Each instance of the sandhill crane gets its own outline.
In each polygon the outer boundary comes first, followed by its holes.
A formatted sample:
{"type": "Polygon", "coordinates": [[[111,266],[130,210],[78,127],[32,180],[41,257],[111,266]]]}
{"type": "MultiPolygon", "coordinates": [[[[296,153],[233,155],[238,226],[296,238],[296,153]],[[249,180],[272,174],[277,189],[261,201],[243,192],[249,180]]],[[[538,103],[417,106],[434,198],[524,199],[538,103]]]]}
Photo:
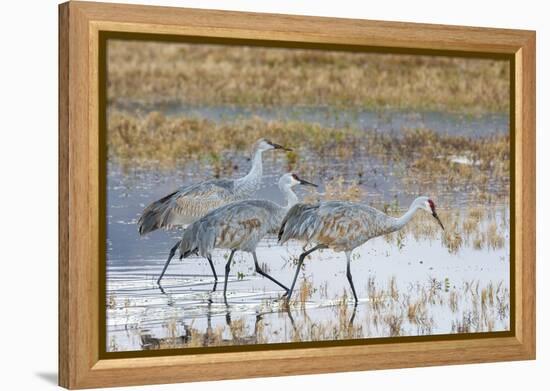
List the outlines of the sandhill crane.
{"type": "Polygon", "coordinates": [[[422,196],[415,199],[406,213],[399,218],[391,217],[376,209],[363,204],[343,201],[332,201],[311,205],[300,203],[291,208],[283,220],[278,236],[280,245],[292,239],[316,245],[300,255],[294,279],[286,297],[290,299],[302,264],[306,256],[319,249],[328,248],[338,252],[344,251],[347,259],[347,269],[346,274],[353,293],[356,305],[358,301],[350,270],[351,254],[354,249],[375,237],[397,231],[407,224],[418,210],[426,210],[436,219],[443,230],[444,228],[436,212],[435,205],[433,201],[427,197],[422,196]]]}
{"type": "MultiPolygon", "coordinates": [[[[226,292],[228,277],[233,257],[236,251],[250,252],[254,260],[256,272],[272,281],[288,292],[288,288],[262,270],[258,262],[256,254],[256,248],[261,239],[268,233],[276,234],[284,217],[289,209],[298,202],[298,198],[292,190],[294,186],[299,184],[317,187],[317,185],[301,179],[295,174],[289,173],[282,176],[277,184],[285,197],[286,205],[282,206],[268,200],[248,200],[231,203],[218,208],[208,213],[188,226],[184,232],[180,244],[180,258],[185,258],[194,253],[206,258],[209,262],[216,282],[217,277],[212,260],[212,250],[216,248],[229,249],[231,253],[225,266],[224,301],[227,306],[226,292]]],[[[169,264],[172,257],[169,257],[165,265],[163,272],[169,264]]]]}
{"type": "Polygon", "coordinates": [[[291,150],[266,139],[260,139],[255,144],[255,150],[252,160],[252,167],[246,176],[236,179],[211,179],[183,187],[152,203],[145,208],[137,223],[140,236],[161,228],[170,228],[189,224],[205,214],[209,211],[227,203],[245,199],[258,189],[261,183],[262,175],[262,155],[264,151],[273,150],[291,150]]]}

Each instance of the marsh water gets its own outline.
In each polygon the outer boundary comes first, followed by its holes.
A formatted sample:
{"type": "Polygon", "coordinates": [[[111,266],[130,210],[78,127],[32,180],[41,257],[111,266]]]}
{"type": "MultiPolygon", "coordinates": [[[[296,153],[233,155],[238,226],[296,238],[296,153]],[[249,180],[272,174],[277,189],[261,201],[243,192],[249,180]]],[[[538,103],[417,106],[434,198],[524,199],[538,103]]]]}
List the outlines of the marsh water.
{"type": "MultiPolygon", "coordinates": [[[[206,162],[189,162],[171,169],[128,168],[113,161],[108,164],[107,193],[107,350],[112,351],[325,340],[509,330],[510,251],[509,242],[510,217],[508,202],[484,202],[463,186],[431,186],[443,215],[457,222],[458,235],[474,208],[480,217],[476,225],[480,239],[461,239],[460,246],[449,248],[435,222],[425,218],[417,224],[434,224],[428,235],[410,229],[402,234],[374,239],[353,251],[352,272],[360,302],[355,308],[350,301],[350,289],[345,273],[345,255],[327,250],[315,253],[305,261],[292,301],[287,305],[280,297],[284,292],[276,285],[256,273],[251,255],[237,252],[228,283],[228,307],[223,302],[223,271],[228,251],[215,250],[213,260],[220,279],[216,285],[207,260],[196,257],[172,261],[160,287],[155,283],[170,250],[181,234],[181,230],[157,231],[143,237],[138,236],[136,222],[144,207],[179,187],[214,176],[214,169],[206,162]],[[490,234],[501,239],[491,241],[485,227],[492,226],[490,234]]],[[[254,115],[265,119],[296,120],[320,123],[326,126],[351,126],[383,132],[398,132],[405,127],[425,127],[441,133],[476,138],[508,132],[508,116],[496,114],[474,116],[435,112],[373,111],[345,111],[325,108],[283,109],[242,109],[218,107],[182,107],[167,105],[154,108],[169,116],[195,116],[219,122],[254,115]]],[[[364,153],[357,145],[350,158],[329,155],[308,157],[312,166],[320,169],[305,178],[318,183],[321,196],[328,182],[341,178],[346,183],[353,181],[360,188],[366,203],[397,205],[404,210],[424,187],[403,184],[408,174],[402,168],[364,153]]],[[[263,269],[286,285],[290,284],[302,246],[299,242],[278,246],[274,237],[267,237],[260,243],[257,254],[263,269]]],[[[275,182],[288,169],[285,157],[275,152],[265,152],[264,157],[264,175],[262,187],[253,197],[283,202],[275,182]]],[[[240,152],[228,151],[226,158],[232,162],[233,176],[240,176],[249,169],[249,159],[240,152]]],[[[509,192],[509,180],[491,183],[491,193],[500,194],[509,192]]],[[[453,156],[452,165],[477,164],[466,156],[453,156]]],[[[148,110],[136,104],[124,107],[131,112],[142,112],[148,110]]],[[[300,197],[312,196],[297,188],[300,197]]]]}

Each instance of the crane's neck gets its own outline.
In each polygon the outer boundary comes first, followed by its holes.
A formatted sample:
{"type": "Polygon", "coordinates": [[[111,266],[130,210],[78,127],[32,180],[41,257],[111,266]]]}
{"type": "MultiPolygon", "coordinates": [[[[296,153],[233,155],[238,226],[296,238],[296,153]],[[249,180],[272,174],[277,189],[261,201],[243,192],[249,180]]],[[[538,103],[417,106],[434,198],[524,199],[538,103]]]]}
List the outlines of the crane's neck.
{"type": "Polygon", "coordinates": [[[418,210],[420,206],[415,202],[413,202],[408,210],[405,214],[398,218],[395,218],[394,231],[396,231],[404,227],[413,217],[418,210]]]}
{"type": "Polygon", "coordinates": [[[257,190],[261,183],[263,173],[262,162],[262,150],[257,149],[254,154],[252,160],[252,166],[250,170],[247,175],[241,178],[237,179],[235,184],[238,193],[249,194],[257,190]]]}
{"type": "Polygon", "coordinates": [[[271,225],[269,232],[277,234],[280,227],[281,223],[289,210],[293,206],[298,202],[298,198],[292,190],[291,186],[287,184],[283,185],[279,182],[279,188],[283,194],[285,199],[285,205],[281,205],[277,204],[273,214],[272,214],[270,219],[271,225]]]}
{"type": "Polygon", "coordinates": [[[297,196],[292,189],[292,187],[288,185],[284,186],[279,186],[284,195],[286,204],[283,208],[287,211],[298,202],[298,198],[297,196]]]}

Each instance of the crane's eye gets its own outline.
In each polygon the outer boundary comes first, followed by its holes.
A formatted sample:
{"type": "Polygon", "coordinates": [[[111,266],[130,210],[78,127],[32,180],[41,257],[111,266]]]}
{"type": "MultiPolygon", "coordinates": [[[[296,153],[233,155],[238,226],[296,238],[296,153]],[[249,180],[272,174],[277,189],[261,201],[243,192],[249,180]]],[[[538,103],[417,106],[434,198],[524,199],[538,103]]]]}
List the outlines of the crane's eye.
{"type": "Polygon", "coordinates": [[[435,209],[435,203],[430,199],[429,198],[428,203],[432,211],[436,210],[435,209]]]}

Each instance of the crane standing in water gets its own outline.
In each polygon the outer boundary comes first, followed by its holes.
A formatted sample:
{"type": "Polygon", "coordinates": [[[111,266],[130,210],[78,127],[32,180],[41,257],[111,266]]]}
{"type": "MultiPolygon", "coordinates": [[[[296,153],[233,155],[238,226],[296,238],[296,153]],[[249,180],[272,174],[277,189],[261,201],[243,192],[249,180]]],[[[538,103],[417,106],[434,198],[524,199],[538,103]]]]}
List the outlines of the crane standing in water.
{"type": "MultiPolygon", "coordinates": [[[[152,203],[145,208],[137,223],[140,236],[161,228],[169,228],[188,225],[211,210],[228,203],[248,198],[252,194],[258,189],[261,183],[263,173],[262,162],[262,153],[269,150],[278,150],[291,151],[289,149],[265,139],[260,139],[255,144],[255,150],[252,160],[252,167],[246,176],[236,179],[213,179],[182,187],[176,191],[152,203]]],[[[180,242],[177,242],[170,251],[169,259],[174,255],[180,242]]],[[[157,281],[159,285],[166,269],[167,263],[157,281]]],[[[214,270],[212,263],[210,267],[214,270]]]]}
{"type": "Polygon", "coordinates": [[[292,239],[316,245],[300,255],[292,284],[287,295],[287,300],[291,297],[301,266],[306,256],[319,249],[329,248],[335,251],[344,251],[347,259],[347,265],[346,274],[353,293],[356,306],[358,301],[352,278],[350,267],[352,250],[373,238],[399,230],[405,226],[419,210],[426,210],[436,219],[443,230],[443,225],[436,212],[435,205],[433,201],[427,197],[422,196],[415,199],[406,213],[398,218],[392,217],[376,209],[363,204],[343,201],[331,201],[310,205],[300,203],[291,208],[283,220],[278,236],[280,245],[292,239]]]}
{"type": "MultiPolygon", "coordinates": [[[[317,187],[317,185],[301,179],[295,174],[289,173],[282,176],[279,181],[279,187],[285,197],[286,205],[282,206],[268,200],[248,200],[236,202],[220,207],[208,213],[188,226],[184,232],[180,244],[180,258],[185,258],[192,254],[197,254],[208,259],[217,282],[217,278],[212,261],[212,251],[216,248],[230,249],[231,253],[225,266],[224,299],[227,306],[227,299],[226,294],[228,278],[233,257],[236,251],[242,251],[251,253],[254,260],[256,272],[277,284],[288,292],[288,288],[262,270],[258,262],[256,254],[256,248],[261,239],[268,233],[276,234],[284,217],[290,208],[298,202],[298,198],[292,190],[294,186],[299,184],[317,187]]],[[[171,259],[170,257],[165,266],[165,270],[171,259]]]]}

